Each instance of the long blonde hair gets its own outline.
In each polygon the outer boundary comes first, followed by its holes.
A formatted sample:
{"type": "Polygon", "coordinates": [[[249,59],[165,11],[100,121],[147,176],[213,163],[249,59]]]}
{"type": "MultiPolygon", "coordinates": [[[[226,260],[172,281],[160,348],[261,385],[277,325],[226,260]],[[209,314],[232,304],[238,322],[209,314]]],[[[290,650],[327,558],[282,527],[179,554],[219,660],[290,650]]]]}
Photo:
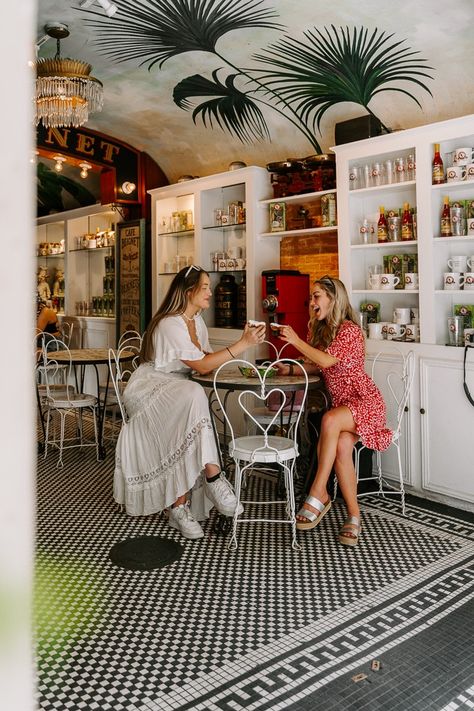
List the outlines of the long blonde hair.
{"type": "Polygon", "coordinates": [[[326,318],[320,321],[316,319],[313,314],[309,322],[310,342],[315,348],[326,349],[332,342],[335,338],[340,327],[344,321],[350,321],[358,325],[357,315],[350,303],[346,289],[343,283],[338,279],[326,275],[314,281],[314,286],[319,286],[328,296],[330,300],[330,304],[326,318]]]}
{"type": "Polygon", "coordinates": [[[163,318],[184,313],[188,302],[188,297],[198,291],[202,274],[208,276],[208,273],[200,267],[193,266],[182,269],[175,275],[165,296],[157,311],[151,319],[144,335],[140,355],[140,363],[151,362],[154,358],[154,353],[153,336],[154,332],[163,318]]]}

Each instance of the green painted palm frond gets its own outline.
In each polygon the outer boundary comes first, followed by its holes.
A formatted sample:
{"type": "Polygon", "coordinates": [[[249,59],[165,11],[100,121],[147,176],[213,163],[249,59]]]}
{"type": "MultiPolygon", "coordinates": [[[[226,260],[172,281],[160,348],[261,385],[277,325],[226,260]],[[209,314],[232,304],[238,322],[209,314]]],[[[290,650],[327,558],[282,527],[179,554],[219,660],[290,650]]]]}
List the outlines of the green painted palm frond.
{"type": "Polygon", "coordinates": [[[306,43],[287,36],[273,44],[264,52],[254,56],[257,61],[274,69],[261,69],[262,80],[270,91],[274,92],[293,105],[304,123],[312,116],[313,125],[319,129],[322,117],[329,108],[340,102],[352,102],[362,105],[369,111],[368,104],[375,95],[383,91],[394,90],[405,94],[421,107],[417,98],[407,89],[393,86],[397,82],[409,82],[432,94],[422,79],[433,77],[426,71],[433,69],[425,65],[427,60],[414,56],[420,53],[402,46],[406,40],[392,41],[393,35],[374,29],[370,35],[368,28],[337,28],[332,25],[330,29],[326,28],[322,31],[315,28],[304,33],[306,43]]]}
{"type": "Polygon", "coordinates": [[[204,124],[212,129],[215,125],[235,136],[242,142],[251,142],[256,139],[261,140],[269,139],[269,133],[261,110],[248,96],[237,89],[234,84],[237,74],[228,75],[224,84],[217,79],[218,69],[212,73],[213,81],[199,75],[195,75],[188,77],[177,84],[173,93],[174,102],[181,108],[187,110],[191,108],[190,97],[214,97],[208,101],[202,103],[195,108],[192,115],[194,123],[199,116],[204,124]]]}
{"type": "Polygon", "coordinates": [[[122,0],[117,13],[112,20],[105,19],[102,13],[93,11],[82,11],[101,19],[86,19],[85,22],[94,28],[96,36],[94,43],[105,55],[118,62],[140,59],[140,65],[148,64],[149,70],[158,62],[160,67],[172,56],[192,51],[203,51],[214,52],[216,44],[219,38],[232,30],[253,28],[282,29],[281,25],[270,20],[278,16],[273,10],[262,8],[263,0],[122,0]]]}

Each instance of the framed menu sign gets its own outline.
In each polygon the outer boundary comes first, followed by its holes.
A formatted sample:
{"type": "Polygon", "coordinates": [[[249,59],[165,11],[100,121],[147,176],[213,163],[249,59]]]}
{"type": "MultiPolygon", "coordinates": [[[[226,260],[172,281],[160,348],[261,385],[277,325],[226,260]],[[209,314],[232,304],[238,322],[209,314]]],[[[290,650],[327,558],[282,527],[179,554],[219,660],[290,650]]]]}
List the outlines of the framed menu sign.
{"type": "Polygon", "coordinates": [[[146,326],[145,319],[146,313],[145,300],[146,290],[145,267],[145,219],[134,220],[116,224],[116,256],[118,272],[116,303],[116,330],[117,342],[122,334],[126,331],[134,330],[142,334],[146,326]]]}

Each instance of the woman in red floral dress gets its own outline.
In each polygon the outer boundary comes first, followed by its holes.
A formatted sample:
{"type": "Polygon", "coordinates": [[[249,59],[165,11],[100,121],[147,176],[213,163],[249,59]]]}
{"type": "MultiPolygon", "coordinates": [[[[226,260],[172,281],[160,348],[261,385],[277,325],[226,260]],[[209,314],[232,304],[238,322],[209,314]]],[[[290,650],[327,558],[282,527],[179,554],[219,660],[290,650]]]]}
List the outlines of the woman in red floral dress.
{"type": "MultiPolygon", "coordinates": [[[[347,516],[339,534],[339,541],[346,545],[357,545],[360,529],[360,514],[357,496],[357,482],[353,459],[354,444],[359,440],[368,448],[382,451],[390,445],[393,432],[386,427],[386,409],[381,393],[364,369],[364,339],[361,328],[357,325],[355,312],[350,304],[345,286],[340,280],[325,276],[315,281],[311,299],[310,344],[299,338],[291,326],[280,326],[279,337],[296,347],[305,358],[305,367],[309,373],[321,372],[332,399],[332,407],[323,415],[318,445],[318,466],[309,494],[297,515],[297,528],[303,530],[313,529],[332,506],[327,490],[327,483],[333,466],[336,473],[339,487],[347,507],[347,516]]],[[[287,374],[289,366],[280,366],[281,374],[287,374]]]]}

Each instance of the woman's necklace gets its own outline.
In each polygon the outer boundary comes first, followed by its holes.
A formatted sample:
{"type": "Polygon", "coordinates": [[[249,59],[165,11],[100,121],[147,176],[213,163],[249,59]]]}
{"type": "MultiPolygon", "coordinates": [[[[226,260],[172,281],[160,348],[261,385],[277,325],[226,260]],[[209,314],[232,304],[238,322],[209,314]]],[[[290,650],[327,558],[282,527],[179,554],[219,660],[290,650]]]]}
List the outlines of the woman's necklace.
{"type": "Polygon", "coordinates": [[[195,315],[191,317],[188,317],[183,311],[182,316],[189,322],[193,322],[195,318],[195,315]]]}

